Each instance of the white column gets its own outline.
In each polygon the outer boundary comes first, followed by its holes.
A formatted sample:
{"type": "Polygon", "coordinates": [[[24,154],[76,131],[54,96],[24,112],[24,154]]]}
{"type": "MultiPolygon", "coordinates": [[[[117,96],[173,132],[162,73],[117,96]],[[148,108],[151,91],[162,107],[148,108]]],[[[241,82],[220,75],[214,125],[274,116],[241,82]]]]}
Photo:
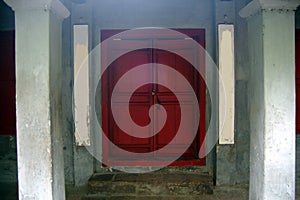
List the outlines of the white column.
{"type": "Polygon", "coordinates": [[[250,149],[250,200],[291,200],[295,198],[295,55],[294,49],[295,45],[295,36],[294,11],[300,2],[297,0],[254,0],[241,10],[240,15],[248,18],[248,29],[250,60],[250,90],[249,94],[250,112],[250,131],[251,142],[250,149]]]}
{"type": "Polygon", "coordinates": [[[11,6],[15,13],[16,45],[16,82],[17,134],[18,173],[19,193],[19,200],[61,200],[65,199],[63,156],[61,114],[61,78],[62,68],[61,64],[62,34],[62,20],[69,16],[69,12],[59,0],[49,0],[45,1],[35,0],[28,0],[24,1],[14,0],[5,0],[7,4],[11,6]]]}

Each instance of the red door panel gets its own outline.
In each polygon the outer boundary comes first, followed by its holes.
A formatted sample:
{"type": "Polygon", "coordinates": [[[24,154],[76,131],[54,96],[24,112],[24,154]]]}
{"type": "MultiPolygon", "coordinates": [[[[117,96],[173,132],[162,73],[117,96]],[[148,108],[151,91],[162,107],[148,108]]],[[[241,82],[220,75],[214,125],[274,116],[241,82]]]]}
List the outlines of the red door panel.
{"type": "MultiPolygon", "coordinates": [[[[149,141],[150,140],[146,138],[146,139],[142,138],[132,137],[119,129],[117,126],[114,126],[112,132],[114,133],[112,138],[113,138],[114,143],[119,146],[125,145],[132,146],[137,146],[135,145],[143,146],[150,145],[149,141]]],[[[135,112],[131,112],[132,117],[136,123],[140,125],[147,124],[149,123],[149,117],[144,113],[147,113],[150,107],[149,108],[149,103],[141,104],[135,103],[131,103],[130,108],[130,109],[135,112]]],[[[126,113],[127,105],[121,104],[114,104],[112,105],[116,107],[116,110],[118,110],[118,114],[120,118],[125,120],[126,122],[128,119],[126,113]]],[[[134,127],[129,127],[129,130],[132,132],[136,131],[134,127]]],[[[151,131],[153,130],[149,130],[149,135],[147,136],[151,137],[151,131]]]]}
{"type": "Polygon", "coordinates": [[[15,114],[15,83],[12,81],[1,81],[0,89],[1,97],[0,103],[0,107],[1,113],[0,111],[1,121],[1,134],[6,135],[15,135],[16,130],[15,125],[16,127],[15,114]]]}
{"type": "MultiPolygon", "coordinates": [[[[188,119],[187,123],[181,122],[181,121],[180,116],[180,107],[178,103],[174,103],[170,102],[164,103],[164,102],[160,105],[164,106],[167,111],[168,115],[171,115],[175,117],[170,117],[171,120],[168,120],[165,126],[161,132],[163,134],[158,134],[156,138],[156,141],[157,149],[161,149],[172,141],[172,147],[171,151],[167,151],[162,154],[163,156],[172,157],[172,155],[176,155],[181,152],[185,152],[183,156],[184,157],[195,158],[193,159],[197,158],[197,153],[196,142],[195,140],[191,146],[186,150],[186,145],[190,145],[190,141],[186,138],[189,138],[188,135],[193,136],[192,133],[198,130],[193,130],[193,119],[188,119]],[[180,123],[184,123],[182,124],[184,132],[187,137],[176,139],[175,136],[178,127],[180,123]]],[[[193,105],[189,104],[191,105],[186,104],[181,107],[181,109],[185,109],[184,110],[189,112],[189,116],[192,118],[194,111],[193,105]]]]}
{"type": "Polygon", "coordinates": [[[0,135],[16,135],[16,119],[15,96],[15,40],[14,31],[0,31],[0,92],[1,96],[0,101],[0,135]]]}
{"type": "MultiPolygon", "coordinates": [[[[166,51],[156,50],[154,54],[156,63],[163,64],[176,70],[179,73],[173,74],[166,71],[157,66],[156,74],[158,83],[164,82],[169,86],[173,88],[172,93],[168,88],[158,85],[157,90],[157,96],[162,105],[168,110],[168,115],[170,115],[171,120],[167,122],[163,130],[163,134],[158,135],[157,143],[158,147],[162,147],[170,142],[175,136],[177,132],[177,128],[180,123],[184,123],[180,117],[180,109],[188,111],[187,120],[183,125],[186,137],[182,138],[178,141],[175,140],[171,143],[174,144],[174,149],[170,152],[166,152],[167,156],[169,157],[178,152],[185,152],[184,157],[197,158],[197,153],[196,147],[200,140],[195,140],[186,151],[183,148],[190,143],[188,135],[198,131],[193,129],[195,121],[195,115],[193,105],[197,99],[193,99],[193,93],[198,92],[198,87],[196,74],[198,73],[191,64],[177,54],[166,51]],[[187,84],[183,84],[179,76],[182,76],[182,74],[192,87],[193,88],[188,87],[187,84]],[[175,96],[175,95],[185,100],[184,104],[181,108],[175,96]]],[[[164,45],[164,43],[168,43],[169,50],[176,49],[176,53],[179,50],[190,58],[193,57],[194,52],[189,40],[178,40],[170,42],[170,41],[165,40],[155,42],[155,47],[160,48],[160,45],[164,45]]]]}
{"type": "MultiPolygon", "coordinates": [[[[151,91],[151,85],[146,85],[137,89],[132,96],[128,89],[137,84],[140,79],[150,82],[152,81],[152,73],[151,69],[142,71],[138,77],[129,75],[127,72],[137,66],[151,62],[151,52],[149,49],[135,50],[136,48],[135,43],[142,42],[147,43],[150,41],[129,41],[117,40],[111,42],[107,48],[106,54],[102,54],[102,61],[103,65],[113,57],[113,56],[118,55],[125,50],[131,51],[130,52],[120,57],[112,63],[109,66],[105,72],[102,81],[102,95],[102,104],[103,128],[109,139],[117,146],[127,151],[131,151],[139,153],[148,152],[152,151],[152,141],[151,137],[147,138],[140,138],[132,136],[123,131],[116,123],[113,115],[111,111],[112,107],[118,112],[117,117],[122,121],[126,122],[128,118],[126,114],[128,109],[128,105],[125,100],[130,97],[130,111],[131,117],[135,123],[141,126],[149,124],[149,119],[148,112],[152,102],[150,97],[151,91]],[[118,82],[124,74],[127,74],[127,80],[121,84],[118,84],[118,82]],[[113,100],[111,96],[113,92],[115,94],[113,100]],[[103,58],[103,56],[107,56],[107,58],[103,58]]],[[[115,160],[121,157],[124,159],[122,153],[115,148],[103,149],[103,155],[105,160],[115,160]]],[[[128,127],[131,132],[135,131],[133,127],[128,127]]],[[[149,136],[153,131],[149,130],[149,136]]]]}

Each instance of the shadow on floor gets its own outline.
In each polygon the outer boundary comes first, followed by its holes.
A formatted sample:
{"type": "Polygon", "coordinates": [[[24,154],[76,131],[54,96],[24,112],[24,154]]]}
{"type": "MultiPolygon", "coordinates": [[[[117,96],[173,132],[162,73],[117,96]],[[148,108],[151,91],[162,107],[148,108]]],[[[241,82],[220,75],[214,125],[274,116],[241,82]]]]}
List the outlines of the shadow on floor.
{"type": "Polygon", "coordinates": [[[18,200],[18,187],[17,183],[0,183],[0,199],[3,200],[18,200]]]}

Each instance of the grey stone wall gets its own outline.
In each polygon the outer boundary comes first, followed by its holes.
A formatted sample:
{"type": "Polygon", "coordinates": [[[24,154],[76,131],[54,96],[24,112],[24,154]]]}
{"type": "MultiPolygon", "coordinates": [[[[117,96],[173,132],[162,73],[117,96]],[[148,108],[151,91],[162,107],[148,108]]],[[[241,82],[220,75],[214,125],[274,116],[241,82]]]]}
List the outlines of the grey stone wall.
{"type": "Polygon", "coordinates": [[[250,143],[249,130],[250,126],[249,117],[248,92],[249,67],[248,48],[248,43],[246,39],[248,34],[247,21],[241,18],[238,13],[248,2],[248,0],[229,2],[216,0],[216,24],[223,23],[233,23],[235,26],[235,96],[235,143],[232,145],[217,145],[217,158],[216,162],[217,172],[217,185],[247,184],[249,183],[249,159],[250,143]]]}

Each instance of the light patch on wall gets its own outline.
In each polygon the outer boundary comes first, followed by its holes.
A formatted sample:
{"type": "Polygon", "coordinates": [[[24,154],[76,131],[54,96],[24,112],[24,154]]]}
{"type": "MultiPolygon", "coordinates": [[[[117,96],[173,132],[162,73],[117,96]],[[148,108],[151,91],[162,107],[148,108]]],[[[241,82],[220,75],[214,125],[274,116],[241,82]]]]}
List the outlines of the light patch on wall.
{"type": "Polygon", "coordinates": [[[218,33],[219,55],[219,71],[220,75],[219,84],[219,88],[224,87],[224,91],[220,89],[219,91],[219,144],[234,144],[234,117],[235,93],[234,58],[234,25],[228,24],[218,24],[218,33]],[[221,124],[221,119],[223,119],[223,124],[221,124]]]}
{"type": "Polygon", "coordinates": [[[89,70],[88,47],[88,25],[73,25],[74,43],[74,101],[74,107],[75,129],[75,141],[78,146],[83,146],[90,145],[90,140],[89,117],[89,70]]]}

